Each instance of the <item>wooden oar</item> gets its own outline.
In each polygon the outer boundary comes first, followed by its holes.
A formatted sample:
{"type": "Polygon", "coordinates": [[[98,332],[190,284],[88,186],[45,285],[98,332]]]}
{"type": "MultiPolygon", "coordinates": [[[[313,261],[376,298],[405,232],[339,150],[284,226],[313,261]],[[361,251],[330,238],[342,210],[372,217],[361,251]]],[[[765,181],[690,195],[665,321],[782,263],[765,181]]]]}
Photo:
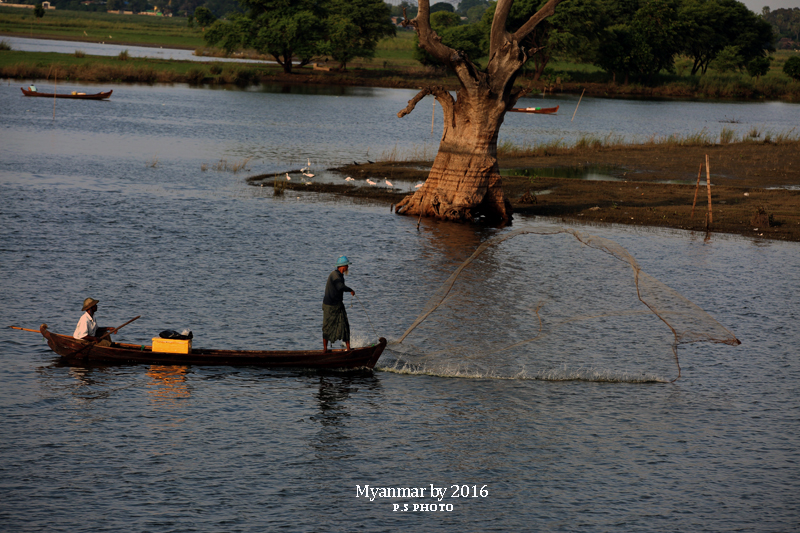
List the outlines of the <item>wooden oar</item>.
{"type": "Polygon", "coordinates": [[[38,333],[42,334],[40,330],[37,330],[25,328],[14,326],[8,326],[9,328],[14,329],[26,331],[31,332],[38,333]]]}
{"type": "Polygon", "coordinates": [[[96,340],[86,345],[74,352],[64,357],[73,357],[78,354],[84,350],[95,345],[100,342],[113,333],[117,333],[120,329],[141,317],[137,316],[118,327],[108,330],[103,336],[96,340]]]}

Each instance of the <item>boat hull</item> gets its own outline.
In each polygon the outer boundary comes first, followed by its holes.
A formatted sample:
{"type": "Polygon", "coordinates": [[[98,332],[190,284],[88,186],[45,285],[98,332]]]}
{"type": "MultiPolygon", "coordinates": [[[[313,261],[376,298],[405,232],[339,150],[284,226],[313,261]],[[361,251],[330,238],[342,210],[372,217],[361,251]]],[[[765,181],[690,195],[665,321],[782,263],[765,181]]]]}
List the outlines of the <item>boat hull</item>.
{"type": "Polygon", "coordinates": [[[101,100],[110,98],[113,90],[94,94],[81,94],[59,93],[44,93],[37,91],[32,91],[21,88],[22,91],[25,96],[36,97],[41,97],[73,99],[94,100],[101,100]]]}
{"type": "Polygon", "coordinates": [[[549,108],[513,108],[509,111],[516,112],[534,114],[552,114],[557,112],[560,106],[549,108]]]}
{"type": "Polygon", "coordinates": [[[380,338],[378,344],[347,350],[332,350],[324,353],[320,350],[312,351],[238,351],[234,350],[194,349],[189,354],[153,352],[151,346],[115,343],[111,346],[101,346],[67,336],[53,333],[48,330],[46,324],[42,324],[40,331],[51,349],[69,363],[138,364],[224,366],[248,366],[278,368],[349,369],[374,368],[387,343],[386,338],[380,338]]]}

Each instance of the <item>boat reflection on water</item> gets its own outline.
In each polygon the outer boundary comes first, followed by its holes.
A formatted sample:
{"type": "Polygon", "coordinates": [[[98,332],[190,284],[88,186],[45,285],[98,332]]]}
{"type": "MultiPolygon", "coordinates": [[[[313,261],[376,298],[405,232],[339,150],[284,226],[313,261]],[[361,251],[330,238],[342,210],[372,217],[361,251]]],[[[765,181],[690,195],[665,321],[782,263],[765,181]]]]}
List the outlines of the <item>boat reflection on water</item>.
{"type": "Polygon", "coordinates": [[[171,401],[190,398],[191,394],[187,380],[188,366],[174,365],[151,365],[146,373],[148,377],[153,378],[148,391],[154,401],[171,401]]]}

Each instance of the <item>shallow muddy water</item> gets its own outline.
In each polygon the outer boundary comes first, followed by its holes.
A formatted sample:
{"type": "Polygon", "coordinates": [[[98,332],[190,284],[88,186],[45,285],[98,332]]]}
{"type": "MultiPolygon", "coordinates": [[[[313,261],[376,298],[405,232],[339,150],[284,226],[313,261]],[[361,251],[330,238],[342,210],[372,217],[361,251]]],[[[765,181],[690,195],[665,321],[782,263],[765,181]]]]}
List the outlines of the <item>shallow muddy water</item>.
{"type": "Polygon", "coordinates": [[[116,86],[110,102],[56,102],[25,98],[9,85],[0,88],[0,264],[2,324],[72,332],[85,296],[100,299],[99,324],[116,325],[143,315],[120,333],[120,339],[143,343],[163,329],[193,329],[195,346],[276,349],[319,346],[323,284],[337,256],[346,253],[354,265],[348,281],[358,298],[346,301],[356,343],[399,339],[454,270],[483,242],[518,228],[545,231],[555,225],[610,239],[631,253],[643,270],[700,307],[743,342],[739,347],[703,342],[678,346],[682,377],[677,382],[672,331],[638,300],[631,266],[566,234],[522,235],[485,251],[462,275],[440,307],[399,345],[391,345],[373,373],[347,374],[231,368],[142,366],[90,368],[62,366],[37,334],[0,329],[0,520],[9,531],[324,531],[467,530],[528,531],[790,531],[797,528],[800,427],[798,342],[800,249],[797,245],[726,236],[604,226],[570,226],[556,220],[518,218],[509,229],[455,226],[394,216],[386,206],[298,192],[274,198],[271,189],[245,185],[249,174],[367,159],[396,146],[412,149],[430,126],[430,116],[390,118],[414,92],[362,89],[317,94],[116,86]],[[365,487],[426,488],[420,497],[365,497],[365,487]],[[232,163],[251,156],[247,171],[235,173],[211,168],[222,158],[232,163]],[[430,485],[446,490],[442,501],[430,497],[430,485]]]}

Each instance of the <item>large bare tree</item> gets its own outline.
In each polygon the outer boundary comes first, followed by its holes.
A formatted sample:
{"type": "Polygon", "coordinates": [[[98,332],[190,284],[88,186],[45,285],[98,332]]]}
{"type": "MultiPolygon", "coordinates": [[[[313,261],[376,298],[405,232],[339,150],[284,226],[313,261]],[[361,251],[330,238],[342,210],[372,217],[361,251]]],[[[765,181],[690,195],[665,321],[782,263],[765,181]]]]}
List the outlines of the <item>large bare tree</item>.
{"type": "Polygon", "coordinates": [[[445,46],[430,25],[430,0],[420,0],[417,17],[407,23],[415,28],[422,48],[455,72],[461,84],[455,98],[441,86],[424,87],[397,116],[402,117],[410,113],[421,99],[432,94],[442,107],[444,114],[444,129],[437,156],[425,184],[419,190],[405,198],[398,204],[395,212],[458,221],[469,221],[481,216],[501,222],[510,221],[512,212],[511,205],[504,196],[497,161],[497,145],[498,133],[506,113],[524,93],[523,89],[514,86],[518,73],[535,51],[530,36],[537,24],[555,12],[555,8],[563,0],[550,0],[514,33],[507,31],[506,24],[513,0],[498,0],[491,28],[489,61],[486,70],[480,70],[464,52],[445,46]]]}

